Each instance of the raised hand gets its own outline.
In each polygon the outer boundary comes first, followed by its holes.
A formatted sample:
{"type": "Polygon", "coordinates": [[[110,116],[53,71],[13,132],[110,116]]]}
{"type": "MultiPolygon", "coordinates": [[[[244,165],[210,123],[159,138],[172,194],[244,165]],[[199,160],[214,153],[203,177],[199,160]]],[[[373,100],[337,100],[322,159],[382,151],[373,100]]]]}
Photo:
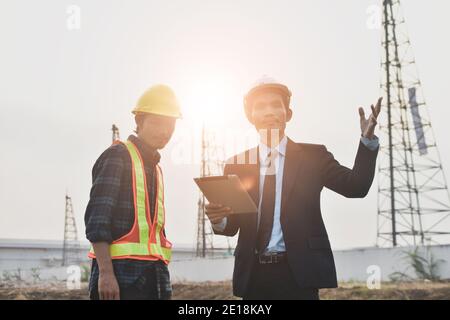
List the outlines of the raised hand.
{"type": "Polygon", "coordinates": [[[360,122],[362,136],[371,139],[375,136],[374,135],[375,128],[377,124],[377,118],[380,112],[381,108],[382,97],[380,97],[377,102],[376,106],[372,105],[371,106],[372,113],[371,114],[366,120],[366,118],[364,110],[362,107],[359,108],[360,122]]]}

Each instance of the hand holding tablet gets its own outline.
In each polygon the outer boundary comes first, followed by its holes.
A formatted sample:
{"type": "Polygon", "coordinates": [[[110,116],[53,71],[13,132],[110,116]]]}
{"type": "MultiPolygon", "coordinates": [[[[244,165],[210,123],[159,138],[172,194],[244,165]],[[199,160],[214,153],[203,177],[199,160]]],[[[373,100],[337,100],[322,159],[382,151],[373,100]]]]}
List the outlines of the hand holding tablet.
{"type": "Polygon", "coordinates": [[[257,213],[257,208],[252,199],[243,186],[237,175],[228,175],[226,176],[215,176],[198,178],[194,178],[194,180],[206,198],[210,203],[208,210],[213,215],[209,218],[214,219],[214,212],[219,220],[224,216],[232,214],[246,214],[257,213]]]}

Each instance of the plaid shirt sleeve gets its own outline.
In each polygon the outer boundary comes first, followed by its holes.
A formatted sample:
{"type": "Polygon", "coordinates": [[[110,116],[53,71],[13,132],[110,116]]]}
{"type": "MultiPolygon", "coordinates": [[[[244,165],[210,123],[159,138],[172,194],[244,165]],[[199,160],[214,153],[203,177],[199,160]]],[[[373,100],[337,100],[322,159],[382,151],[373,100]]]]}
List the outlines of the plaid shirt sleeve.
{"type": "Polygon", "coordinates": [[[92,171],[92,187],[90,193],[90,199],[87,206],[85,214],[86,236],[91,243],[100,242],[105,242],[110,243],[113,241],[112,232],[112,221],[113,209],[116,205],[118,200],[120,189],[122,173],[124,169],[124,162],[120,150],[121,145],[115,145],[106,150],[99,158],[95,164],[92,171]]]}

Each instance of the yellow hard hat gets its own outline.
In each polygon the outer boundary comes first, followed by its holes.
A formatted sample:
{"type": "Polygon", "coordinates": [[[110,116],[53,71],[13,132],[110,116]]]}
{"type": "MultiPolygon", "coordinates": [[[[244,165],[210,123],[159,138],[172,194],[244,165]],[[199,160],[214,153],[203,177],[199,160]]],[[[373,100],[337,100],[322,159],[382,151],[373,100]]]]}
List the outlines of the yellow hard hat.
{"type": "Polygon", "coordinates": [[[181,118],[181,113],[179,105],[176,97],[174,93],[171,88],[166,85],[158,84],[147,89],[138,101],[136,106],[132,112],[133,114],[142,113],[147,113],[160,115],[177,118],[181,118]]]}

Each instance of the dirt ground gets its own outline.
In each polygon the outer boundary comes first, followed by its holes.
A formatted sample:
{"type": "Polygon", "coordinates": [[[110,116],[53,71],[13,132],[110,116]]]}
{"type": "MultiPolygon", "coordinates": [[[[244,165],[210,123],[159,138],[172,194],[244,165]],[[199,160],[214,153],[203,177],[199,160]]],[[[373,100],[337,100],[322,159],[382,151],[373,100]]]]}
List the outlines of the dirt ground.
{"type": "MultiPolygon", "coordinates": [[[[413,282],[391,283],[382,283],[381,289],[370,290],[362,283],[341,283],[339,288],[335,289],[322,289],[320,292],[321,299],[342,300],[378,299],[397,300],[450,300],[450,281],[444,282],[413,282]]],[[[0,300],[7,300],[13,299],[18,300],[51,300],[88,299],[86,283],[82,283],[80,290],[68,290],[64,284],[58,283],[24,286],[19,287],[9,284],[4,283],[0,285],[0,300]]],[[[232,289],[231,282],[205,282],[203,283],[177,283],[173,284],[173,299],[239,299],[231,295],[232,289]]]]}

